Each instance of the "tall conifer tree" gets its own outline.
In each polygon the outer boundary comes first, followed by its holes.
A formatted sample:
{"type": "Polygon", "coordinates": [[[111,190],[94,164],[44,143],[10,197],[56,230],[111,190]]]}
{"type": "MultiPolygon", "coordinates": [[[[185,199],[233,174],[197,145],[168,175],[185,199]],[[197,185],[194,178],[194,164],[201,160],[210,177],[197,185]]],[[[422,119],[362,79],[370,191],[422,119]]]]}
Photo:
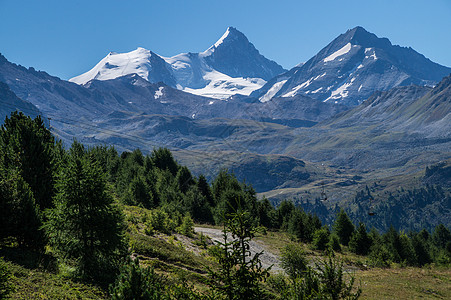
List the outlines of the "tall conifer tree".
{"type": "Polygon", "coordinates": [[[106,187],[102,172],[97,163],[91,161],[87,156],[82,145],[75,142],[70,150],[71,154],[67,165],[59,176],[57,183],[57,193],[55,199],[55,208],[48,211],[48,220],[45,225],[51,244],[61,259],[66,263],[75,267],[78,275],[84,279],[103,282],[110,281],[117,270],[119,259],[125,254],[126,246],[124,242],[124,227],[123,218],[118,209],[113,206],[113,201],[106,191],[106,187]]]}

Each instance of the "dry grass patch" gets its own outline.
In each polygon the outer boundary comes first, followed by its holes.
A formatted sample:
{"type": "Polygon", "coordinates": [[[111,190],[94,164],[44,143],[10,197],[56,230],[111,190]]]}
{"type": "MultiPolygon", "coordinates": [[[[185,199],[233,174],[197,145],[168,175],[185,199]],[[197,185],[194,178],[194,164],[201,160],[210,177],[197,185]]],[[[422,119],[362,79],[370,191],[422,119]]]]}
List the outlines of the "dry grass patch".
{"type": "Polygon", "coordinates": [[[261,244],[270,252],[276,255],[280,255],[280,251],[281,251],[283,247],[292,242],[289,234],[285,232],[271,231],[267,231],[267,233],[265,234],[259,234],[255,237],[255,241],[259,242],[261,244]]]}
{"type": "Polygon", "coordinates": [[[362,299],[451,299],[451,269],[447,269],[405,268],[397,268],[395,269],[372,269],[364,271],[359,271],[355,273],[356,280],[360,280],[362,285],[362,299]]]}

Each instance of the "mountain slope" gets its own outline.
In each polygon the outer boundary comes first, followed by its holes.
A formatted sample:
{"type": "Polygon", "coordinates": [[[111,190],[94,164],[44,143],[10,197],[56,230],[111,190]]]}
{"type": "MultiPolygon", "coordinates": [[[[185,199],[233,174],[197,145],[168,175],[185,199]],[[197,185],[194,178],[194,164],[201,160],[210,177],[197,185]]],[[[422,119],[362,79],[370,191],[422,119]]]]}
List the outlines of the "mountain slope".
{"type": "Polygon", "coordinates": [[[152,114],[163,114],[187,117],[193,119],[210,119],[215,118],[238,119],[244,119],[276,123],[286,123],[294,127],[310,126],[348,108],[342,105],[320,102],[305,96],[299,96],[291,98],[276,98],[264,103],[252,98],[235,96],[225,101],[199,96],[172,88],[162,83],[150,83],[136,74],[132,74],[114,79],[101,81],[93,80],[82,86],[92,95],[97,95],[97,99],[101,100],[105,106],[109,107],[111,111],[116,110],[152,114]]]}
{"type": "Polygon", "coordinates": [[[416,171],[418,167],[424,168],[424,164],[431,164],[451,157],[451,76],[445,77],[435,88],[413,86],[397,87],[389,91],[376,93],[361,105],[353,109],[337,115],[328,120],[319,123],[307,131],[303,129],[296,130],[297,137],[286,147],[285,154],[289,154],[302,159],[329,161],[336,166],[345,166],[360,169],[388,169],[393,168],[394,173],[411,168],[416,171]]]}
{"type": "Polygon", "coordinates": [[[230,26],[223,36],[207,50],[201,53],[184,53],[171,57],[163,57],[143,48],[126,53],[110,53],[91,70],[79,76],[70,79],[70,81],[79,84],[85,84],[91,80],[108,80],[135,73],[152,83],[163,82],[169,86],[184,90],[190,93],[222,99],[227,98],[235,94],[249,95],[252,91],[261,87],[269,79],[285,71],[281,66],[261,55],[242,33],[230,26]]]}
{"type": "Polygon", "coordinates": [[[265,100],[269,99],[275,96],[290,97],[300,94],[305,94],[313,98],[323,101],[342,103],[348,105],[357,105],[370,96],[373,92],[388,90],[394,87],[413,84],[420,85],[432,85],[451,73],[451,68],[442,66],[431,61],[412,49],[393,45],[385,38],[380,38],[361,27],[355,27],[335,39],[312,58],[304,64],[278,76],[269,81],[259,90],[253,91],[252,96],[265,100]]]}
{"type": "Polygon", "coordinates": [[[438,137],[447,138],[451,137],[451,75],[446,77],[434,88],[426,87],[413,86],[398,87],[386,92],[376,92],[367,100],[357,107],[322,123],[325,126],[329,126],[335,128],[349,126],[358,126],[362,127],[375,126],[384,130],[394,132],[401,131],[405,133],[413,133],[427,137],[438,137]]]}
{"type": "Polygon", "coordinates": [[[81,120],[87,117],[94,117],[105,110],[103,106],[98,104],[96,100],[90,99],[90,94],[83,87],[59,79],[41,71],[37,71],[33,68],[25,68],[10,62],[0,53],[0,81],[6,83],[15,94],[20,98],[26,101],[30,102],[46,115],[51,114],[57,114],[62,118],[66,117],[71,118],[76,115],[81,120]]]}
{"type": "Polygon", "coordinates": [[[36,106],[27,101],[25,101],[17,97],[10,89],[6,83],[0,82],[0,125],[4,121],[6,116],[9,117],[11,112],[16,110],[21,111],[25,114],[30,116],[34,119],[37,115],[41,115],[41,113],[36,106]]]}

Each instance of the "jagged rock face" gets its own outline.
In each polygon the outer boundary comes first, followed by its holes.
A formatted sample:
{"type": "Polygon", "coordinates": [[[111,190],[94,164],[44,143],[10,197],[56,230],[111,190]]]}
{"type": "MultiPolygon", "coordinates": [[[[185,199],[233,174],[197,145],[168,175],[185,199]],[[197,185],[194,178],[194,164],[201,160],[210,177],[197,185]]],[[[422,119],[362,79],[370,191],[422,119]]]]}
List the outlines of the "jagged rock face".
{"type": "Polygon", "coordinates": [[[208,53],[205,57],[205,59],[208,65],[217,70],[232,77],[242,77],[261,78],[265,80],[269,80],[285,71],[282,67],[273,61],[267,59],[259,53],[252,43],[250,43],[246,36],[234,28],[230,26],[223,37],[214,45],[211,48],[204,52],[204,55],[208,53]]]}
{"type": "Polygon", "coordinates": [[[17,97],[10,89],[7,84],[0,82],[0,125],[4,121],[6,116],[9,116],[11,112],[18,110],[23,112],[24,114],[29,115],[34,118],[38,115],[41,115],[41,113],[36,106],[27,101],[25,101],[17,97]]]}
{"type": "Polygon", "coordinates": [[[276,77],[269,81],[259,90],[254,91],[251,96],[259,97],[263,102],[274,97],[291,97],[296,95],[303,94],[322,101],[341,103],[352,106],[357,105],[369,97],[373,92],[389,90],[394,87],[413,84],[422,85],[433,85],[451,72],[451,69],[435,63],[426,58],[412,49],[392,45],[388,39],[380,38],[359,26],[339,36],[316,55],[304,64],[276,77]]]}

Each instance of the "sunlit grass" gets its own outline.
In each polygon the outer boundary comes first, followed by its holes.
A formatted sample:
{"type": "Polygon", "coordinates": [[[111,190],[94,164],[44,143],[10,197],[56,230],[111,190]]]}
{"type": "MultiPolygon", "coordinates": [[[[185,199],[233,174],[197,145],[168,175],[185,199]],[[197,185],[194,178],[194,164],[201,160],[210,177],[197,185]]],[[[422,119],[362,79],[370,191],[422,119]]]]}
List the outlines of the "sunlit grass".
{"type": "Polygon", "coordinates": [[[105,291],[98,287],[84,283],[76,282],[62,276],[41,270],[37,269],[29,269],[13,263],[7,263],[9,269],[13,275],[13,283],[17,290],[11,295],[12,299],[93,299],[107,299],[108,297],[105,291]]]}
{"type": "Polygon", "coordinates": [[[361,281],[363,290],[362,299],[451,299],[451,269],[446,269],[434,268],[430,269],[426,268],[402,268],[380,269],[376,268],[363,271],[359,271],[355,273],[356,279],[361,281]]]}

